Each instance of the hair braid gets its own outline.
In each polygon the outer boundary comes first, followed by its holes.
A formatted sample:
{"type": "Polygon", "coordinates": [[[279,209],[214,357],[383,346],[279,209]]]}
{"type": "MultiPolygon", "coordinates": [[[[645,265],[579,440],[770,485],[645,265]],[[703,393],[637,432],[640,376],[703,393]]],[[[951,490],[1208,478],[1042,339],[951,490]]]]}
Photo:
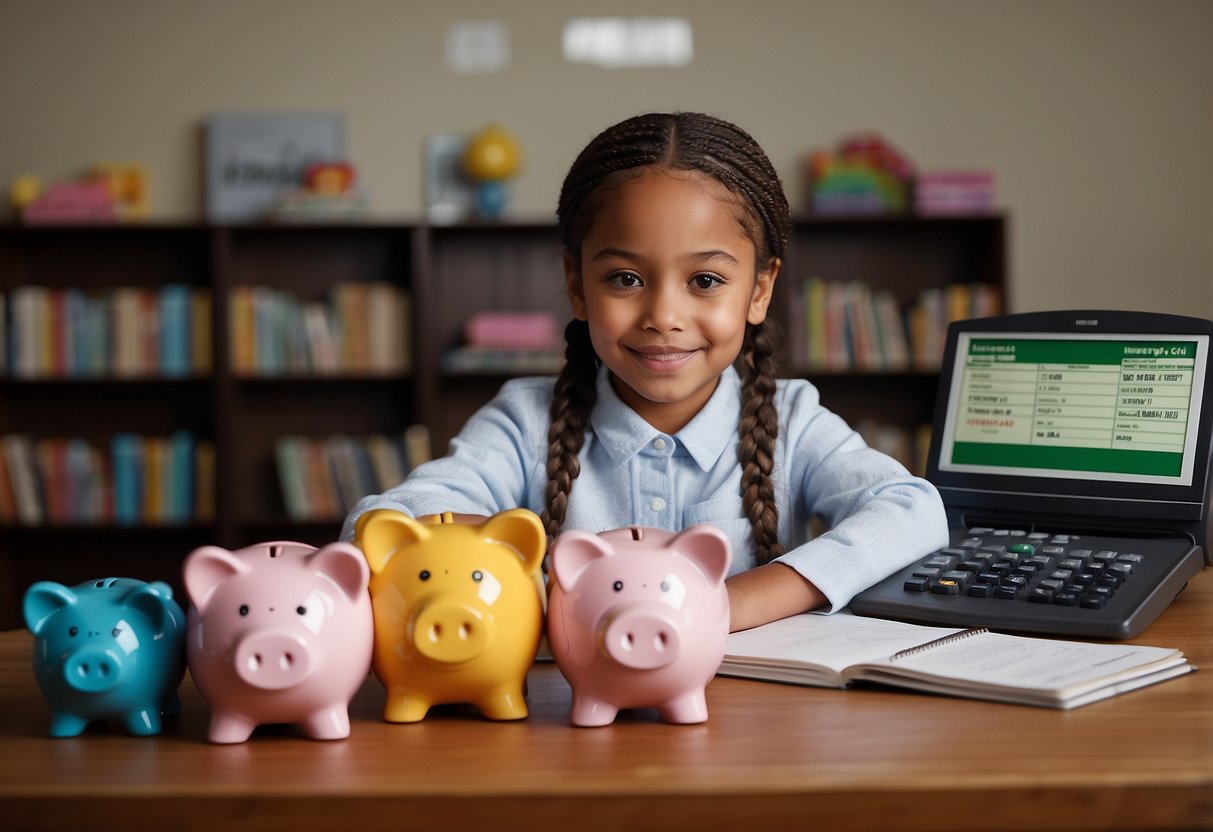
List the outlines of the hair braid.
{"type": "Polygon", "coordinates": [[[566,345],[565,363],[555,385],[550,411],[549,442],[546,472],[548,480],[545,492],[545,506],[540,517],[549,536],[558,536],[564,523],[573,482],[580,473],[579,453],[584,443],[585,430],[596,399],[597,358],[590,341],[588,326],[585,321],[571,320],[565,331],[566,345]]]}
{"type": "Polygon", "coordinates": [[[743,405],[739,428],[738,458],[742,465],[741,490],[744,510],[751,523],[757,561],[767,563],[784,553],[784,549],[778,540],[778,513],[772,476],[778,430],[778,419],[774,401],[776,388],[774,347],[767,322],[748,327],[741,355],[743,384],[742,393],[743,405]]]}

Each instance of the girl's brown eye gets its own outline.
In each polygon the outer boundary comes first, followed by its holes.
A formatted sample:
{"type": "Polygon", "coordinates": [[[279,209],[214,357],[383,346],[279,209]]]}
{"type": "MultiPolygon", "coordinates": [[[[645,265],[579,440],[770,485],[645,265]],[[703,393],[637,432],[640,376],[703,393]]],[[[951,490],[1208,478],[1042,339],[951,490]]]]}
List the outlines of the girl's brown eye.
{"type": "Polygon", "coordinates": [[[718,286],[724,284],[721,279],[713,275],[707,274],[700,274],[694,276],[691,281],[696,289],[707,291],[714,289],[718,286]]]}

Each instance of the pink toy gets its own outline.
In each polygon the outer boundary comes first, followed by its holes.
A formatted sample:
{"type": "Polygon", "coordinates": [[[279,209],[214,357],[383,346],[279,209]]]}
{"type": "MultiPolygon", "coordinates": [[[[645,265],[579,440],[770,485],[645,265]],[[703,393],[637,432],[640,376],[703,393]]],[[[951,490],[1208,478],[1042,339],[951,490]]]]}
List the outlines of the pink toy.
{"type": "Polygon", "coordinates": [[[184,582],[192,604],[187,623],[187,659],[193,681],[213,709],[208,738],[215,743],[245,742],[259,723],[297,723],[312,739],[340,739],[349,735],[348,704],[368,676],[373,644],[373,623],[368,585],[369,571],[361,551],[349,544],[336,542],[318,550],[302,543],[264,542],[233,552],[210,545],[192,551],[184,563],[184,582]]]}
{"type": "Polygon", "coordinates": [[[564,532],[554,543],[550,558],[553,577],[548,616],[550,648],[560,670],[573,688],[572,723],[579,726],[610,725],[620,708],[655,706],[667,722],[696,723],[707,720],[705,689],[723,659],[729,622],[728,596],[723,582],[729,568],[730,552],[726,536],[714,527],[702,523],[676,534],[652,528],[632,527],[593,534],[581,531],[564,532]]]}

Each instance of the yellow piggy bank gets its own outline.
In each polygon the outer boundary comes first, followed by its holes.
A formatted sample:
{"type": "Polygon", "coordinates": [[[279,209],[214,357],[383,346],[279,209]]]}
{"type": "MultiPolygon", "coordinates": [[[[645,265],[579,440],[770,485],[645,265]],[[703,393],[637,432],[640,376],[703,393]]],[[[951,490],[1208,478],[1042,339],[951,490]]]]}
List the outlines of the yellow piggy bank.
{"type": "Polygon", "coordinates": [[[471,703],[490,719],[519,719],[528,716],[523,686],[541,640],[544,618],[542,593],[536,586],[546,548],[546,535],[538,515],[521,508],[496,514],[479,525],[455,523],[450,513],[414,519],[393,510],[372,510],[358,520],[355,537],[371,568],[370,585],[375,632],[373,661],[374,673],[388,691],[384,717],[389,722],[421,721],[434,704],[471,703]]]}

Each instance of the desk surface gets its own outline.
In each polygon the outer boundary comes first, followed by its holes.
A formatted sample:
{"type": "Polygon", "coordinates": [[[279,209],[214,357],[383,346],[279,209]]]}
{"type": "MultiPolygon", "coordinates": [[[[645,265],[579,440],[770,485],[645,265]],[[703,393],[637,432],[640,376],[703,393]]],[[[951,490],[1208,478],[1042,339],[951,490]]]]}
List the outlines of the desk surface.
{"type": "Polygon", "coordinates": [[[494,829],[791,828],[791,823],[811,829],[1213,829],[1213,570],[1206,570],[1137,641],[1179,648],[1206,670],[1068,712],[868,688],[840,691],[719,678],[708,687],[710,722],[699,726],[666,726],[650,711],[625,712],[610,728],[579,729],[568,726],[570,690],[553,665],[538,664],[529,678],[529,719],[493,724],[462,708],[446,708],[411,726],[382,723],[383,690],[370,679],[351,706],[352,734],[346,741],[314,743],[283,727],[261,728],[245,745],[217,746],[205,742],[209,710],[188,679],[182,687],[184,713],[155,738],[128,738],[117,725],[94,726],[78,739],[46,738],[49,710],[37,692],[28,661],[32,636],[20,630],[0,634],[0,821],[6,828],[243,829],[494,829]]]}

